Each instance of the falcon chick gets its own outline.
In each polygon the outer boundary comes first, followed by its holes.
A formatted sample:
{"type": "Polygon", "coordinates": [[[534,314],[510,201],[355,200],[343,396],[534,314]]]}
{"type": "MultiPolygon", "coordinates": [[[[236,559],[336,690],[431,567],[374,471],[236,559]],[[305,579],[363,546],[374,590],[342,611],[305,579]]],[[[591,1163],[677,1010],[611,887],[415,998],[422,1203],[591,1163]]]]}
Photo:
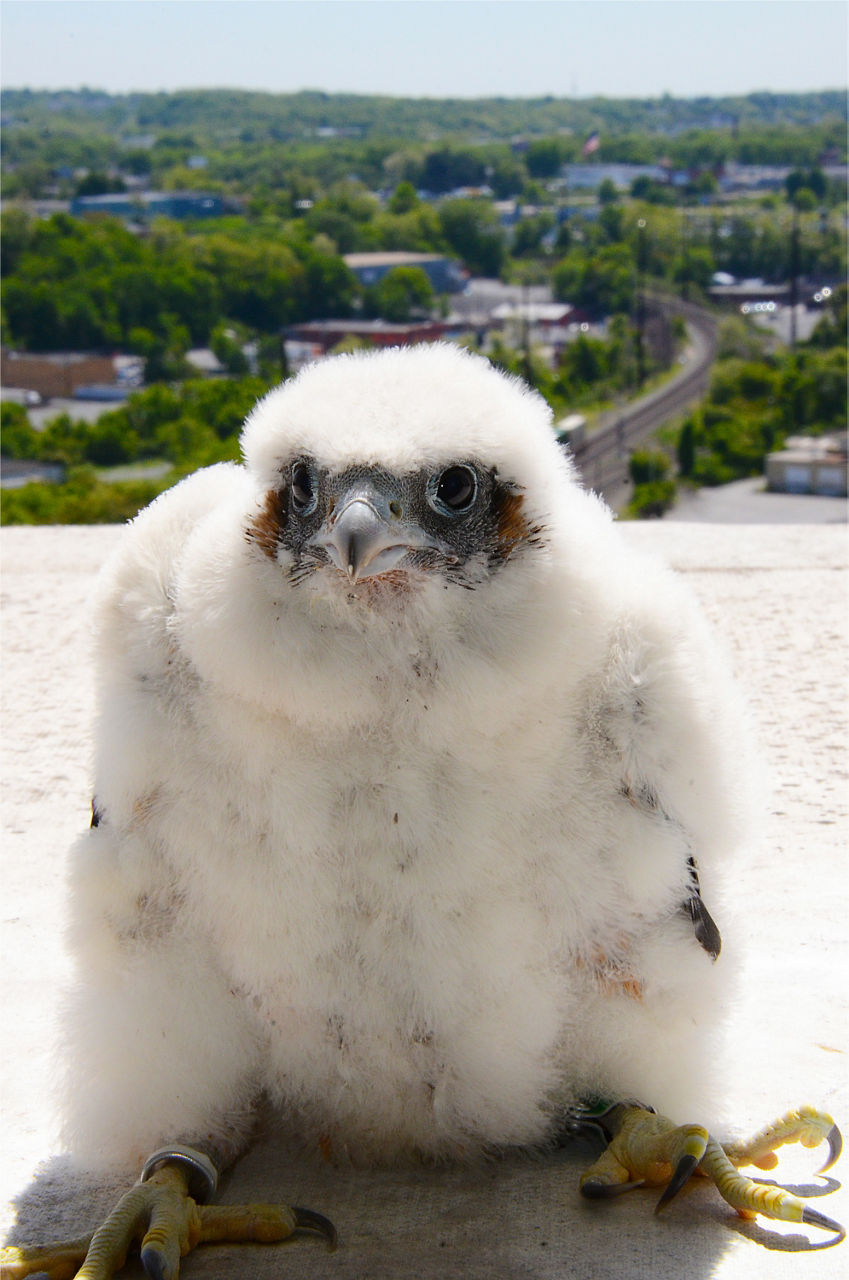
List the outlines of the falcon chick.
{"type": "MultiPolygon", "coordinates": [[[[74,929],[79,978],[68,1019],[68,1142],[82,1161],[136,1167],[157,1147],[150,1186],[187,1179],[197,1200],[249,1141],[259,1095],[267,1095],[305,1141],[381,1162],[407,1154],[440,1158],[549,1143],[592,1103],[643,1100],[681,1121],[718,1118],[714,1050],[733,962],[721,951],[722,869],[740,848],[745,815],[736,700],[692,602],[672,574],[624,546],[604,505],[580,487],[552,432],[545,402],[480,358],[443,345],[338,357],[310,367],[260,401],[243,430],[244,466],[221,465],[196,473],[136,518],[106,575],[100,605],[100,698],[93,825],[73,850],[74,929]]],[[[587,1179],[586,1195],[641,1180],[640,1158],[661,1159],[633,1108],[615,1146],[622,1119],[600,1118],[619,1154],[587,1179]]],[[[702,1159],[692,1128],[649,1117],[666,1134],[668,1177],[680,1164],[679,1183],[702,1159]]],[[[151,1275],[176,1275],[175,1264],[148,1241],[144,1256],[151,1275]]]]}

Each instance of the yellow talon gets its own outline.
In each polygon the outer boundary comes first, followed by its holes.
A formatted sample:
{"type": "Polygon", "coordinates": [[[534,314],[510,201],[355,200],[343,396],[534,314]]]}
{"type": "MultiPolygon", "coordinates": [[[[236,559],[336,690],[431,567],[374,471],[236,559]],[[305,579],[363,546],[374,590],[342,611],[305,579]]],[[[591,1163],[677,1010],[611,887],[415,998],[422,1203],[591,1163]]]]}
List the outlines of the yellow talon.
{"type": "Polygon", "coordinates": [[[34,1273],[43,1273],[50,1280],[73,1280],[87,1252],[91,1237],[87,1237],[60,1245],[31,1248],[9,1246],[0,1251],[0,1280],[21,1280],[34,1273]]]}
{"type": "Polygon", "coordinates": [[[45,1273],[52,1280],[106,1280],[122,1267],[131,1245],[140,1240],[142,1261],[147,1274],[160,1280],[177,1280],[180,1258],[203,1242],[282,1242],[299,1229],[318,1231],[335,1247],[335,1230],[329,1221],[313,1211],[280,1205],[198,1206],[188,1193],[185,1171],[173,1164],[164,1164],[145,1182],[135,1185],[119,1202],[114,1211],[94,1235],[81,1240],[40,1248],[6,1247],[0,1256],[0,1280],[21,1280],[36,1273],[45,1273]]]}
{"type": "Polygon", "coordinates": [[[583,1195],[593,1198],[616,1193],[602,1190],[603,1186],[618,1185],[620,1190],[639,1185],[661,1186],[668,1184],[684,1157],[691,1163],[691,1170],[699,1163],[708,1140],[708,1131],[698,1126],[676,1127],[666,1118],[638,1107],[621,1107],[611,1116],[610,1126],[615,1132],[606,1150],[582,1177],[580,1185],[583,1195]]]}
{"type": "Polygon", "coordinates": [[[823,1173],[835,1163],[842,1151],[842,1141],[840,1132],[831,1116],[810,1106],[805,1106],[788,1113],[763,1129],[753,1137],[741,1143],[724,1144],[725,1153],[734,1165],[751,1164],[765,1170],[774,1168],[778,1162],[775,1152],[782,1145],[798,1142],[806,1148],[814,1148],[826,1140],[829,1145],[829,1158],[817,1172],[823,1173]]]}
{"type": "Polygon", "coordinates": [[[784,1188],[756,1182],[737,1171],[740,1164],[752,1164],[769,1169],[777,1163],[776,1148],[794,1141],[810,1148],[828,1140],[829,1157],[820,1173],[832,1165],[842,1150],[841,1136],[831,1117],[808,1106],[789,1113],[747,1141],[724,1147],[699,1126],[675,1126],[671,1120],[638,1107],[621,1106],[608,1112],[601,1123],[611,1138],[605,1151],[580,1179],[581,1194],[589,1198],[606,1198],[637,1186],[667,1184],[657,1206],[658,1212],[672,1199],[695,1171],[711,1179],[721,1195],[741,1216],[752,1217],[758,1214],[777,1220],[809,1224],[835,1232],[839,1241],[846,1235],[841,1225],[808,1206],[805,1201],[784,1188]]]}

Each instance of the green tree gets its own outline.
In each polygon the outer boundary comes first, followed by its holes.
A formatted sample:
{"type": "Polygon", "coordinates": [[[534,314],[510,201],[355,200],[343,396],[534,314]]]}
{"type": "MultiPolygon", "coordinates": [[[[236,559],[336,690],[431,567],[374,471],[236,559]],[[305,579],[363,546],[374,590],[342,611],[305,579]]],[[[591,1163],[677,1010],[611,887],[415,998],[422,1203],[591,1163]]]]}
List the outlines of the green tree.
{"type": "Polygon", "coordinates": [[[685,477],[690,477],[693,473],[695,462],[695,429],[693,419],[689,416],[683,424],[679,433],[676,449],[679,474],[685,477]]]}
{"type": "Polygon", "coordinates": [[[629,474],[634,484],[639,485],[666,478],[670,470],[671,465],[668,456],[660,451],[644,450],[638,450],[631,454],[629,461],[629,474]]]}
{"type": "Polygon", "coordinates": [[[849,300],[849,288],[845,283],[832,292],[824,306],[822,317],[813,332],[809,341],[812,347],[837,347],[843,343],[849,330],[849,311],[847,307],[849,300]]]}
{"type": "Polygon", "coordinates": [[[9,401],[1,401],[0,406],[0,446],[3,456],[16,459],[38,459],[39,435],[31,426],[27,412],[23,405],[9,401]]]}
{"type": "Polygon", "coordinates": [[[635,280],[635,264],[631,249],[623,243],[603,247],[590,256],[579,247],[572,248],[555,268],[552,275],[552,283],[555,297],[581,307],[598,316],[630,312],[633,303],[635,280]]]}
{"type": "Polygon", "coordinates": [[[419,267],[401,267],[390,269],[379,281],[367,289],[364,301],[367,314],[380,317],[396,323],[408,321],[414,316],[428,313],[434,302],[433,289],[425,272],[419,267]]]}
{"type": "Polygon", "coordinates": [[[300,245],[296,246],[303,274],[294,283],[296,289],[290,322],[298,318],[311,319],[331,316],[345,317],[351,314],[361,295],[361,287],[356,277],[341,258],[332,253],[323,252],[315,245],[300,245]]]}
{"type": "Polygon", "coordinates": [[[799,212],[813,212],[817,207],[818,203],[818,199],[814,191],[807,187],[803,187],[796,190],[792,198],[792,203],[799,212]]]}
{"type": "Polygon", "coordinates": [[[426,156],[421,177],[421,186],[426,190],[435,194],[443,194],[461,187],[478,187],[484,184],[486,176],[486,164],[479,152],[464,148],[442,147],[432,151],[426,156]]]}
{"type": "Polygon", "coordinates": [[[526,173],[522,165],[512,155],[501,155],[495,158],[487,177],[496,199],[507,199],[515,196],[521,192],[525,181],[526,173]]]}
{"type": "Polygon", "coordinates": [[[490,203],[482,200],[462,198],[444,201],[439,207],[439,217],[442,232],[447,243],[473,275],[488,277],[498,277],[505,260],[505,245],[504,234],[495,211],[490,203]]]}
{"type": "Polygon", "coordinates": [[[560,141],[556,138],[546,138],[536,140],[530,143],[525,154],[525,161],[528,174],[533,178],[551,178],[558,175],[562,161],[562,151],[560,141]]]}
{"type": "Polygon", "coordinates": [[[626,516],[644,519],[661,517],[674,503],[676,494],[675,481],[669,476],[670,462],[665,454],[658,451],[643,450],[632,453],[629,463],[629,473],[634,484],[634,493],[626,511],[626,516]]]}
{"type": "Polygon", "coordinates": [[[13,206],[4,212],[0,221],[0,271],[5,279],[15,271],[22,255],[27,249],[31,236],[31,218],[24,210],[13,206]]]}
{"type": "Polygon", "coordinates": [[[367,227],[361,228],[360,242],[363,247],[373,250],[402,250],[414,252],[443,252],[446,247],[437,211],[432,205],[421,202],[405,213],[379,212],[367,227]]]}
{"type": "Polygon", "coordinates": [[[537,255],[541,252],[544,238],[553,230],[555,223],[553,214],[546,209],[535,214],[522,218],[516,225],[513,231],[511,250],[513,257],[521,257],[537,255]]]}
{"type": "Polygon", "coordinates": [[[90,172],[76,183],[75,196],[87,196],[103,194],[124,192],[126,188],[124,181],[118,177],[99,172],[90,172]]]}
{"type": "Polygon", "coordinates": [[[688,245],[686,251],[676,256],[673,266],[673,278],[677,284],[692,285],[705,292],[709,287],[716,269],[715,261],[709,248],[702,245],[688,245]]]}
{"type": "Polygon", "coordinates": [[[396,215],[409,213],[420,206],[421,202],[412,183],[405,179],[398,184],[388,204],[389,212],[396,215]]]}
{"type": "Polygon", "coordinates": [[[582,334],[564,348],[559,367],[560,378],[566,387],[574,388],[595,386],[606,378],[610,370],[607,345],[601,340],[582,334]]]}
{"type": "Polygon", "coordinates": [[[613,244],[622,241],[625,237],[626,232],[624,210],[621,205],[614,203],[609,203],[601,207],[598,222],[598,226],[606,243],[613,244]]]}
{"type": "Polygon", "coordinates": [[[136,460],[139,452],[139,442],[134,432],[125,430],[120,422],[107,416],[92,424],[84,449],[84,457],[86,461],[100,467],[113,467],[136,460]]]}
{"type": "Polygon", "coordinates": [[[228,372],[237,376],[242,376],[249,372],[248,361],[242,346],[233,330],[226,325],[220,324],[213,330],[210,339],[210,346],[216,357],[228,372]]]}
{"type": "Polygon", "coordinates": [[[821,202],[825,199],[828,185],[826,176],[820,168],[811,168],[807,170],[800,168],[794,168],[787,176],[785,180],[785,190],[791,203],[795,202],[798,193],[804,189],[814,194],[814,205],[821,202]]]}
{"type": "Polygon", "coordinates": [[[619,193],[616,184],[609,178],[605,178],[600,185],[598,190],[597,197],[601,206],[611,205],[617,203],[619,199],[619,193]]]}
{"type": "Polygon", "coordinates": [[[640,200],[650,204],[665,205],[670,205],[675,203],[677,199],[675,189],[666,183],[662,183],[646,175],[641,175],[632,182],[631,189],[631,197],[636,200],[640,200]]]}

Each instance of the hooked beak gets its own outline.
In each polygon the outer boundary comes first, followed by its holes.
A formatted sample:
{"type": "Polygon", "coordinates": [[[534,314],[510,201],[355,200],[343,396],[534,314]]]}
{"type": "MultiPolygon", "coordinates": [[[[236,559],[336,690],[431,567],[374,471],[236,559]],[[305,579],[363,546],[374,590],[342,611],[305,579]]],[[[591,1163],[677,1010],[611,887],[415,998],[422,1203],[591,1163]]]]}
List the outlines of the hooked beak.
{"type": "Polygon", "coordinates": [[[369,490],[356,492],[343,501],[341,508],[333,512],[313,542],[324,549],[332,563],[345,574],[352,585],[362,578],[376,576],[393,569],[411,549],[428,544],[415,526],[403,524],[383,498],[369,490]],[[386,507],[386,516],[379,508],[386,507]]]}

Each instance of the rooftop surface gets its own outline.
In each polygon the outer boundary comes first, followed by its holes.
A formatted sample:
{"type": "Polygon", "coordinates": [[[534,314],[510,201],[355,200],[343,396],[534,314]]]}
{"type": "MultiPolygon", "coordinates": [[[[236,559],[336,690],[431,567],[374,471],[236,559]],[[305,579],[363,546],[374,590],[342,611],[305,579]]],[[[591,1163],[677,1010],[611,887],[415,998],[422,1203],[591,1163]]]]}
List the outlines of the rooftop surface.
{"type": "MultiPolygon", "coordinates": [[[[760,741],[768,792],[762,842],[739,867],[738,894],[747,911],[747,961],[740,1001],[728,1011],[738,1067],[728,1084],[730,1114],[741,1131],[753,1130],[805,1101],[825,1108],[849,1131],[847,975],[847,545],[845,525],[725,525],[665,521],[623,526],[623,536],[673,562],[700,596],[748,696],[760,741]]],[[[184,1261],[185,1278],[300,1276],[345,1280],[461,1276],[465,1279],[584,1277],[596,1280],[687,1276],[691,1280],[830,1280],[849,1272],[849,1242],[830,1249],[817,1229],[742,1222],[707,1184],[693,1184],[659,1217],[653,1217],[654,1194],[637,1191],[607,1206],[579,1200],[576,1179],[592,1155],[571,1148],[534,1160],[517,1155],[480,1167],[411,1168],[373,1172],[288,1155],[283,1137],[267,1135],[237,1167],[219,1197],[231,1201],[290,1199],[330,1215],[341,1235],[336,1254],[307,1238],[280,1246],[206,1247],[184,1261]]],[[[115,527],[2,529],[3,711],[3,1158],[0,1162],[0,1223],[7,1238],[36,1242],[90,1231],[114,1192],[71,1184],[57,1155],[56,1124],[47,1104],[54,1069],[52,1030],[58,985],[65,970],[60,937],[65,850],[89,819],[92,690],[88,606],[95,574],[120,534],[115,527]]],[[[779,1180],[820,1192],[848,1176],[849,1155],[826,1178],[814,1179],[820,1153],[788,1149],[778,1169],[779,1180]]],[[[818,1210],[849,1225],[849,1194],[842,1189],[811,1202],[818,1210]]],[[[121,1275],[140,1276],[137,1263],[121,1275]]]]}

